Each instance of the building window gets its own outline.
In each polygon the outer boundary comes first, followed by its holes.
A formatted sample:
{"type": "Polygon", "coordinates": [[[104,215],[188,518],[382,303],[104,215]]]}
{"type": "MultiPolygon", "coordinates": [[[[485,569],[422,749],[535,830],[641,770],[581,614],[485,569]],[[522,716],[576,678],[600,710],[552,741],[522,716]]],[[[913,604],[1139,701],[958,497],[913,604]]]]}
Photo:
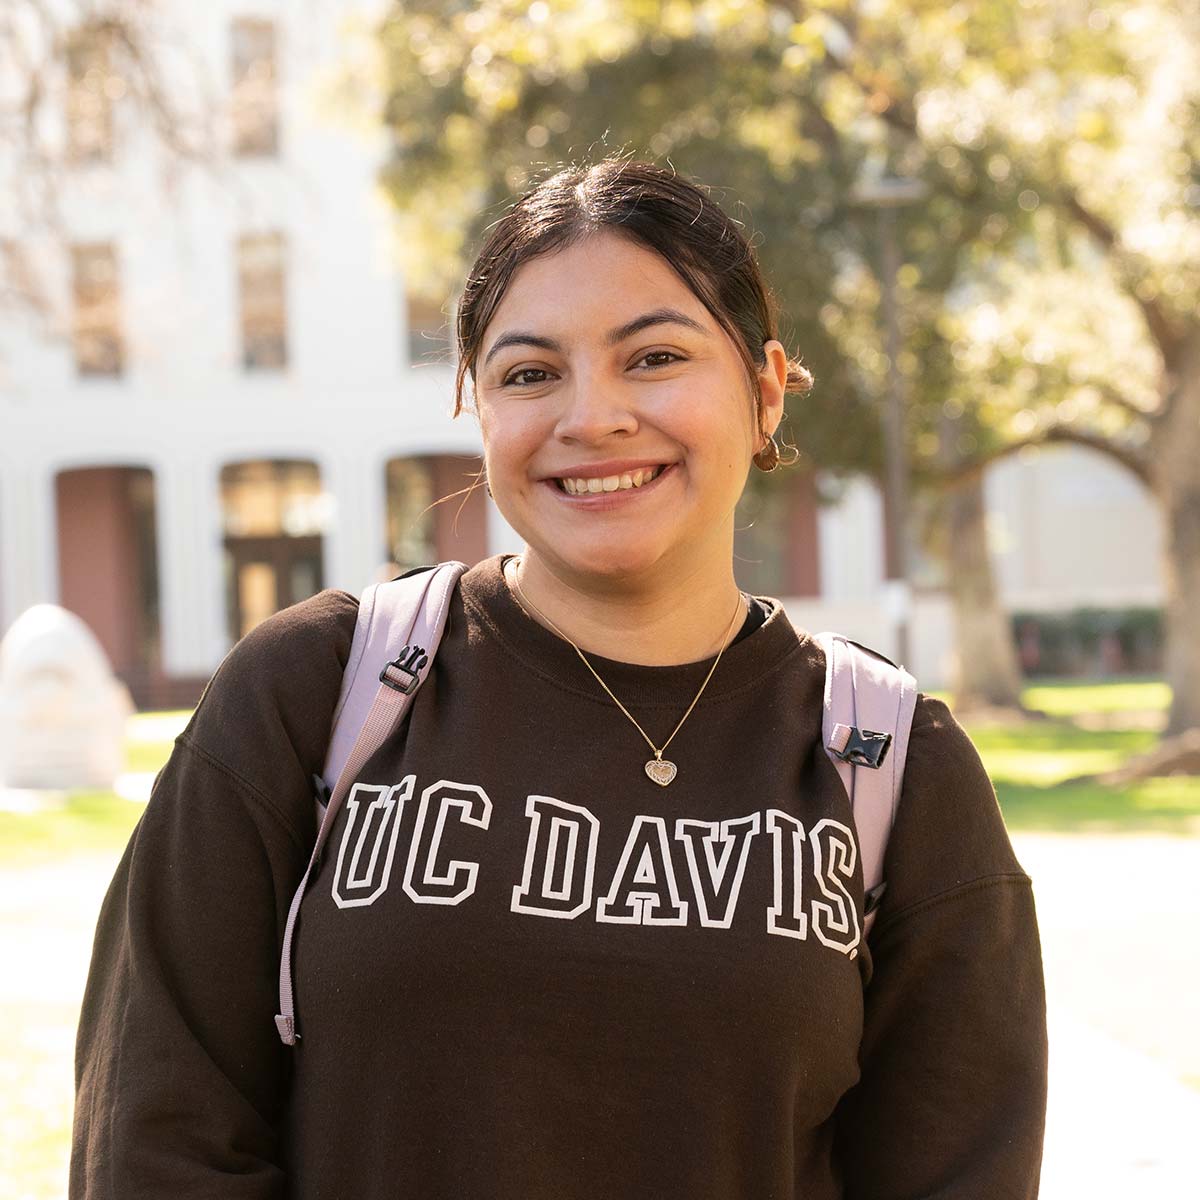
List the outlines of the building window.
{"type": "Polygon", "coordinates": [[[222,468],[220,477],[224,531],[227,536],[248,537],[292,537],[317,536],[324,533],[331,519],[331,496],[323,491],[318,466],[308,460],[255,460],[228,464],[222,468]]]}
{"type": "Polygon", "coordinates": [[[265,369],[282,369],[287,363],[285,276],[285,243],[281,233],[242,236],[237,242],[243,366],[248,370],[265,369]]]}
{"type": "Polygon", "coordinates": [[[243,18],[234,21],[232,27],[232,77],[231,108],[234,152],[240,156],[275,156],[278,152],[279,131],[275,23],[265,19],[243,18]]]}
{"type": "Polygon", "coordinates": [[[120,327],[120,308],[115,247],[110,242],[74,246],[72,250],[74,305],[74,349],[77,368],[81,376],[118,376],[122,373],[123,355],[120,327]]]}
{"type": "Polygon", "coordinates": [[[111,161],[113,146],[113,100],[124,88],[123,81],[111,70],[111,39],[106,30],[84,27],[75,31],[68,40],[66,58],[67,64],[66,119],[68,155],[72,161],[79,163],[111,161]]]}

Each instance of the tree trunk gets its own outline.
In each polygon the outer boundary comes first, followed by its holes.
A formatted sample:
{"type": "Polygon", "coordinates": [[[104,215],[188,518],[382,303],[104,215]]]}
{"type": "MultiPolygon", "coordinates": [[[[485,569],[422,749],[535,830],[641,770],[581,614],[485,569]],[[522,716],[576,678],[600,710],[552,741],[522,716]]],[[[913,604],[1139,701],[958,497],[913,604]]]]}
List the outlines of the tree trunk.
{"type": "Polygon", "coordinates": [[[1173,695],[1165,733],[1168,737],[1200,726],[1200,331],[1192,336],[1191,351],[1183,356],[1182,368],[1176,379],[1173,409],[1155,430],[1153,461],[1156,469],[1155,485],[1165,520],[1164,571],[1165,675],[1173,695]]]}
{"type": "Polygon", "coordinates": [[[943,513],[950,591],[956,634],[957,668],[953,682],[954,708],[963,711],[982,706],[1019,707],[1022,681],[1008,615],[998,596],[986,534],[986,504],[982,477],[977,476],[945,493],[943,513]]]}
{"type": "MultiPolygon", "coordinates": [[[[945,563],[955,634],[956,665],[950,683],[955,711],[992,706],[1019,708],[1022,678],[1008,615],[998,597],[987,539],[984,476],[974,473],[961,483],[940,490],[931,498],[921,535],[929,553],[945,563]]],[[[938,417],[939,441],[938,460],[944,468],[954,465],[961,420],[942,409],[938,417]]]]}

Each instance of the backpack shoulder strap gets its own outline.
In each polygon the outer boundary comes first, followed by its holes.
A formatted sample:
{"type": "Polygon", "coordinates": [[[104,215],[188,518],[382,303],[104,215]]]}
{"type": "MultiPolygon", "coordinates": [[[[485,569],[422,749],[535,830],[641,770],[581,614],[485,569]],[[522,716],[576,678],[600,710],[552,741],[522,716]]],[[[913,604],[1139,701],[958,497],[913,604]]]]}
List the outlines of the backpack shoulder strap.
{"type": "Polygon", "coordinates": [[[824,745],[841,778],[849,798],[861,855],[865,894],[864,937],[869,933],[884,887],[883,860],[901,793],[910,730],[917,697],[915,676],[874,650],[837,633],[824,632],[814,635],[826,654],[826,668],[822,733],[824,745]]]}
{"type": "Polygon", "coordinates": [[[307,868],[293,897],[285,927],[279,976],[280,1010],[274,1019],[282,1042],[293,1046],[300,1035],[296,1032],[291,966],[291,948],[300,904],[338,812],[362,766],[399,726],[435,655],[446,625],[451,595],[468,565],[454,559],[429,567],[418,567],[391,581],[367,586],[362,593],[349,660],[344,672],[323,774],[314,778],[319,829],[307,868]]]}
{"type": "Polygon", "coordinates": [[[436,565],[419,566],[390,581],[367,586],[361,596],[350,655],[343,676],[340,696],[333,715],[331,736],[321,777],[327,796],[332,794],[381,693],[381,669],[385,663],[394,663],[400,671],[419,669],[433,659],[443,629],[421,621],[426,612],[438,613],[449,596],[467,565],[454,560],[436,565]],[[404,650],[410,653],[400,662],[404,650]],[[426,656],[420,662],[418,651],[426,656]]]}

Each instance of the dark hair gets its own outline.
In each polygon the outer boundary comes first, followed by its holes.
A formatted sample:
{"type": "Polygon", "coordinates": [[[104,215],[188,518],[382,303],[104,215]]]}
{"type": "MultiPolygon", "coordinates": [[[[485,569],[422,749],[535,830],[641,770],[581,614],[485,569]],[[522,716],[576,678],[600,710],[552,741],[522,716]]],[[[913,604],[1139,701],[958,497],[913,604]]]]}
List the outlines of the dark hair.
{"type": "MultiPolygon", "coordinates": [[[[483,337],[515,273],[522,264],[575,243],[600,230],[615,232],[659,254],[676,272],[730,336],[746,368],[758,420],[762,397],[757,372],[766,365],[764,342],[777,338],[777,303],[760,270],[754,251],[735,223],[700,186],[657,164],[613,155],[591,165],[576,165],[561,169],[526,192],[492,227],[468,276],[457,310],[458,366],[456,376],[454,417],[463,411],[462,394],[466,374],[475,382],[475,368],[483,337]]],[[[799,359],[789,359],[786,391],[804,394],[812,388],[814,378],[799,359]]],[[[800,456],[792,445],[793,457],[779,460],[790,465],[800,456]]]]}

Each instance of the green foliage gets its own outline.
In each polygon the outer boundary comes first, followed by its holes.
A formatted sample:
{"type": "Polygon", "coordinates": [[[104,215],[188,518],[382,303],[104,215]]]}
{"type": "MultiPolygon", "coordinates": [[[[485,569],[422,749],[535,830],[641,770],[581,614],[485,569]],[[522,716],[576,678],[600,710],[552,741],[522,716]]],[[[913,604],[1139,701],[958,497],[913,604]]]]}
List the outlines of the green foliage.
{"type": "MultiPolygon", "coordinates": [[[[1106,788],[1090,785],[1059,786],[1061,779],[1114,768],[1127,756],[1149,749],[1156,737],[1146,728],[1125,727],[1082,729],[1075,719],[1092,714],[1141,714],[1167,711],[1171,691],[1160,678],[1109,682],[1058,680],[1038,683],[1022,690],[1023,704],[1053,716],[1053,721],[976,728],[964,721],[995,784],[1007,818],[1014,828],[1088,828],[1091,821],[1128,829],[1163,828],[1184,832],[1200,815],[1200,778],[1159,779],[1127,788],[1106,788]]],[[[0,865],[14,866],[62,860],[96,851],[113,854],[123,849],[145,806],[105,791],[69,792],[62,805],[33,814],[0,813],[0,865]]],[[[136,729],[139,720],[153,733],[165,717],[182,726],[188,713],[144,714],[134,719],[134,733],[127,750],[140,756],[138,770],[159,771],[171,753],[173,741],[148,742],[136,729]]],[[[931,692],[949,703],[947,694],[931,692]]]]}
{"type": "Polygon", "coordinates": [[[382,110],[395,147],[382,179],[397,208],[403,264],[411,287],[442,298],[454,294],[485,231],[520,193],[557,166],[619,152],[669,165],[707,184],[744,224],[785,313],[781,338],[815,372],[816,390],[793,408],[782,433],[825,471],[881,473],[880,409],[887,369],[878,309],[879,230],[875,215],[850,203],[854,181],[884,168],[924,181],[929,198],[897,213],[897,235],[906,262],[898,281],[904,348],[898,364],[910,395],[909,450],[918,487],[936,482],[953,463],[986,457],[1059,421],[1136,445],[1146,435],[1134,410],[1154,406],[1157,358],[1139,321],[1137,290],[1186,308],[1200,285],[1196,109],[1200,75],[1186,69],[1195,22],[1164,0],[1020,0],[821,1],[800,6],[763,0],[616,0],[583,6],[560,0],[426,3],[396,4],[379,28],[382,110]],[[1077,193],[1145,249],[1117,257],[1103,255],[1064,204],[1077,193]]]}

